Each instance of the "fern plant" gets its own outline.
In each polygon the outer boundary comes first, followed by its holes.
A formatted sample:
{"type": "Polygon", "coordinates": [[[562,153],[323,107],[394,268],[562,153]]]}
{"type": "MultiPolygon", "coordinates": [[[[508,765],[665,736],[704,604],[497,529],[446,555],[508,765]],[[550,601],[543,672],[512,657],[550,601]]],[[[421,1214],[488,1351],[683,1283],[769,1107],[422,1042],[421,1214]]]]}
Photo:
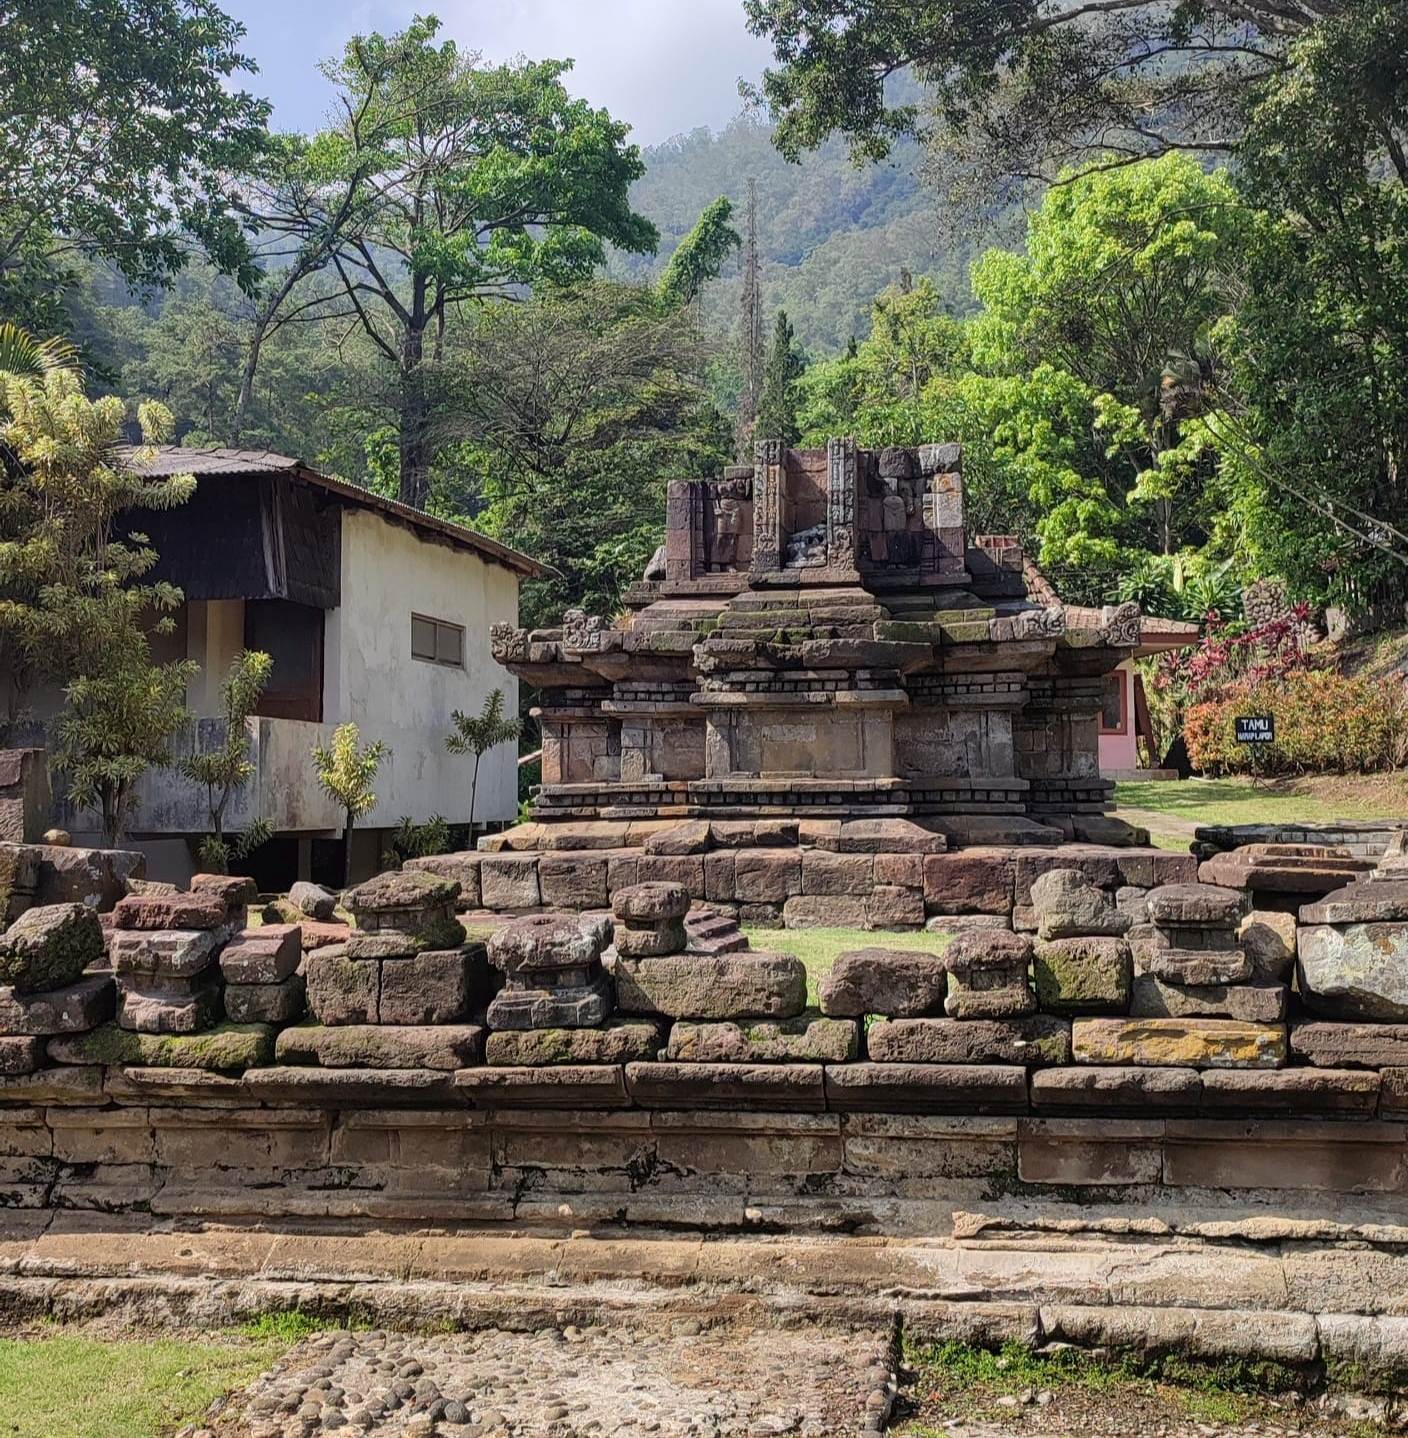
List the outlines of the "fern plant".
{"type": "Polygon", "coordinates": [[[484,755],[499,745],[517,741],[522,731],[522,722],[517,718],[507,716],[504,711],[504,696],[501,689],[495,688],[487,697],[479,715],[471,716],[457,710],[451,714],[455,729],[446,739],[446,748],[450,753],[473,756],[469,824],[473,827],[480,764],[484,755]]]}

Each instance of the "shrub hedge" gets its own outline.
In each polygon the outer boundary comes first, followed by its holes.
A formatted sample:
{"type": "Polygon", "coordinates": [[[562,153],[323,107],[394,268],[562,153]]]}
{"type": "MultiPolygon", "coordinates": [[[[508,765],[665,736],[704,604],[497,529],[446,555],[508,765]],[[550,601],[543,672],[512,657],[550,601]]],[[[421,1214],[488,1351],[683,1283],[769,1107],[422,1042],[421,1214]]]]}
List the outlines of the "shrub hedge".
{"type": "Polygon", "coordinates": [[[1304,670],[1233,687],[1213,699],[1193,705],[1186,713],[1184,731],[1191,762],[1198,771],[1210,775],[1251,772],[1274,774],[1371,772],[1400,767],[1408,760],[1408,704],[1402,679],[1342,675],[1330,670],[1304,670]],[[1261,745],[1239,745],[1234,737],[1236,716],[1271,714],[1275,722],[1275,743],[1261,745]]]}

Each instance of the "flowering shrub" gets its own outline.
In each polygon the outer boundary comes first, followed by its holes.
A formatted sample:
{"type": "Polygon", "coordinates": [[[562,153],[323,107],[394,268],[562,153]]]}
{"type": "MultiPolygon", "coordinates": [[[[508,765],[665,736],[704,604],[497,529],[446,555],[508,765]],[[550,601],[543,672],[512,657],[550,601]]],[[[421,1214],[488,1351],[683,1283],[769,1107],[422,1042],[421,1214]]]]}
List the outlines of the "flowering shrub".
{"type": "Polygon", "coordinates": [[[1314,772],[1366,772],[1401,767],[1408,758],[1408,702],[1402,682],[1396,678],[1347,677],[1331,670],[1299,670],[1276,676],[1265,676],[1218,688],[1214,697],[1192,705],[1185,714],[1184,733],[1192,765],[1205,774],[1244,772],[1287,774],[1314,772]],[[1243,746],[1234,740],[1237,715],[1270,714],[1275,720],[1275,743],[1243,746]]]}

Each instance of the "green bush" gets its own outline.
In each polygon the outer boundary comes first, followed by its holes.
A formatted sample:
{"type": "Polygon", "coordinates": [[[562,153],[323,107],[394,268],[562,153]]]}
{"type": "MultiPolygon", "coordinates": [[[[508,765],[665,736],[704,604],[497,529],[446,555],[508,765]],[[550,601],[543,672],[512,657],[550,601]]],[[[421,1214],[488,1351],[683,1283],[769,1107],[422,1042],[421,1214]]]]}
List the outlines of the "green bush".
{"type": "Polygon", "coordinates": [[[1192,765],[1203,774],[1249,773],[1280,774],[1374,772],[1401,767],[1408,758],[1408,706],[1402,681],[1396,678],[1347,677],[1330,670],[1300,671],[1235,687],[1216,698],[1190,707],[1185,718],[1184,732],[1192,765]],[[1264,745],[1237,744],[1234,734],[1237,716],[1271,715],[1275,723],[1275,741],[1264,745]]]}

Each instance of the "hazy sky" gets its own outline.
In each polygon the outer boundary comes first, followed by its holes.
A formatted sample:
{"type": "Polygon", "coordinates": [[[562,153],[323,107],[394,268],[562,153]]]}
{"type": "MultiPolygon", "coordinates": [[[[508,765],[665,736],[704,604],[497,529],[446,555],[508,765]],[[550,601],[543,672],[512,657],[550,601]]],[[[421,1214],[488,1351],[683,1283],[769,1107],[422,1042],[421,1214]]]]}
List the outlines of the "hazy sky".
{"type": "Polygon", "coordinates": [[[490,59],[568,57],[577,61],[568,88],[634,126],[635,140],[650,145],[699,125],[721,126],[739,111],[738,78],[755,78],[769,58],[768,45],[746,32],[740,0],[418,0],[349,0],[223,0],[222,7],[248,28],[244,48],[259,64],[259,73],[246,87],[273,100],[277,129],[311,129],[328,113],[328,89],[315,63],[338,52],[351,33],[400,29],[417,11],[437,14],[446,34],[490,59]]]}

